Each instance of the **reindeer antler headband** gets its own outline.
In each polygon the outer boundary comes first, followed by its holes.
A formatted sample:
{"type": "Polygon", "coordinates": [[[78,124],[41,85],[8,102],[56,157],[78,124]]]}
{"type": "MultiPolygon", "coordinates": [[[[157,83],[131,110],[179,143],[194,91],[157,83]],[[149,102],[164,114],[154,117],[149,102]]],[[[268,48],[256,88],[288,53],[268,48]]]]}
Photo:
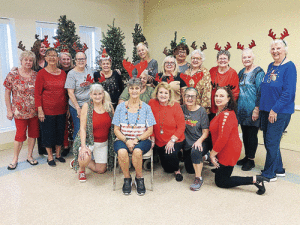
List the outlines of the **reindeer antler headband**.
{"type": "MultiPolygon", "coordinates": [[[[251,49],[256,46],[255,42],[253,39],[252,41],[249,45],[249,49],[251,49]]],[[[244,45],[241,45],[239,41],[237,44],[237,49],[245,50],[244,49],[244,45]]]]}
{"type": "Polygon", "coordinates": [[[75,41],[72,47],[76,52],[76,53],[81,52],[83,52],[84,53],[88,48],[85,42],[83,45],[84,46],[80,48],[80,46],[79,48],[77,44],[75,41]]]}
{"type": "Polygon", "coordinates": [[[280,38],[276,38],[276,33],[275,35],[271,28],[269,31],[268,37],[269,36],[274,40],[279,39],[277,40],[282,40],[285,45],[287,46],[285,41],[284,40],[285,37],[289,36],[289,35],[288,31],[285,27],[283,33],[281,33],[281,37],[280,38]]]}
{"type": "MultiPolygon", "coordinates": [[[[204,41],[203,44],[200,48],[202,52],[203,51],[206,49],[207,49],[206,43],[204,41]]],[[[192,42],[192,45],[189,47],[192,47],[195,51],[197,48],[196,41],[192,42]]]]}
{"type": "MultiPolygon", "coordinates": [[[[227,44],[224,48],[224,50],[228,51],[231,47],[230,43],[228,41],[227,44]]],[[[221,51],[221,48],[218,44],[217,42],[215,45],[215,48],[214,49],[218,51],[221,51]]]]}
{"type": "Polygon", "coordinates": [[[122,65],[123,63],[123,66],[127,71],[131,79],[133,76],[133,74],[132,73],[134,69],[137,69],[138,75],[137,73],[137,78],[139,78],[142,73],[148,66],[148,62],[146,60],[141,62],[136,65],[134,65],[130,62],[128,62],[128,61],[124,59],[122,65]]]}

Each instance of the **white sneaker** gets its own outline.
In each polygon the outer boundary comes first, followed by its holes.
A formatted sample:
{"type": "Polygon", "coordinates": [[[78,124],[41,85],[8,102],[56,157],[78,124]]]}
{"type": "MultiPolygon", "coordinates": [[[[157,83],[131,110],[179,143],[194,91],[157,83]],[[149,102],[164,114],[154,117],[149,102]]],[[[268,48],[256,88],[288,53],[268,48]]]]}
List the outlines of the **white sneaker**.
{"type": "Polygon", "coordinates": [[[287,175],[284,173],[276,173],[276,176],[279,177],[285,177],[287,175]]]}

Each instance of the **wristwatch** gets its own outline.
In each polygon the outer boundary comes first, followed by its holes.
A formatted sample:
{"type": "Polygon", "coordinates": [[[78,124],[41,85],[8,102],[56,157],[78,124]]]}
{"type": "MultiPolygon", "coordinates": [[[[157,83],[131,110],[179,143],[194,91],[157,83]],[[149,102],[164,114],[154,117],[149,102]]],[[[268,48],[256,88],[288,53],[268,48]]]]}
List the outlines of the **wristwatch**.
{"type": "Polygon", "coordinates": [[[171,138],[171,141],[175,143],[176,141],[176,139],[175,138],[171,138]]]}

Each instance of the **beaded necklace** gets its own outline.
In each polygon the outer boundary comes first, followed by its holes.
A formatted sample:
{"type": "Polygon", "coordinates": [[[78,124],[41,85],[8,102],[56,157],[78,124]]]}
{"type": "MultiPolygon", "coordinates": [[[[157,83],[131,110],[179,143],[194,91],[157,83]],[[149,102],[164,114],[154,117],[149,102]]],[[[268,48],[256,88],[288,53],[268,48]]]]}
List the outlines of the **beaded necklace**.
{"type": "Polygon", "coordinates": [[[161,108],[159,103],[159,122],[160,126],[159,124],[160,128],[160,133],[161,135],[164,134],[163,127],[164,119],[166,114],[166,110],[165,109],[164,114],[163,119],[161,124],[161,119],[160,118],[161,112],[160,114],[161,110],[160,111],[161,108]]]}
{"type": "MultiPolygon", "coordinates": [[[[137,112],[138,113],[137,118],[134,125],[131,127],[134,128],[136,127],[138,122],[140,118],[140,111],[141,107],[140,102],[139,100],[139,106],[137,112]]],[[[127,105],[127,107],[125,104],[126,109],[127,109],[125,113],[128,126],[130,126],[128,112],[129,114],[129,108],[130,110],[129,105],[129,101],[127,105]]]]}

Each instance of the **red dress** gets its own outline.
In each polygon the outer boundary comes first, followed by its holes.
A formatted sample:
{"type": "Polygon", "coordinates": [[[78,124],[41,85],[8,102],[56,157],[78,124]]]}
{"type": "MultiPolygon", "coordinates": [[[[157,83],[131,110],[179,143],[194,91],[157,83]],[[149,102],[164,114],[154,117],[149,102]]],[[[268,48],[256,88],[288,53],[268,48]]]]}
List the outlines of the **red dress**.
{"type": "Polygon", "coordinates": [[[234,166],[239,159],[242,147],[242,143],[239,136],[238,127],[238,123],[235,112],[231,110],[232,111],[225,110],[218,115],[214,117],[210,124],[210,130],[212,138],[213,148],[214,151],[218,152],[217,156],[219,163],[225,166],[234,166]]]}
{"type": "Polygon", "coordinates": [[[231,88],[235,100],[237,100],[239,95],[239,78],[237,72],[233,69],[231,68],[230,67],[228,71],[223,74],[220,74],[218,71],[218,66],[210,69],[210,71],[212,86],[211,106],[210,112],[211,111],[213,113],[217,113],[217,108],[215,105],[214,96],[215,98],[216,89],[217,87],[221,87],[228,86],[231,88]]]}

